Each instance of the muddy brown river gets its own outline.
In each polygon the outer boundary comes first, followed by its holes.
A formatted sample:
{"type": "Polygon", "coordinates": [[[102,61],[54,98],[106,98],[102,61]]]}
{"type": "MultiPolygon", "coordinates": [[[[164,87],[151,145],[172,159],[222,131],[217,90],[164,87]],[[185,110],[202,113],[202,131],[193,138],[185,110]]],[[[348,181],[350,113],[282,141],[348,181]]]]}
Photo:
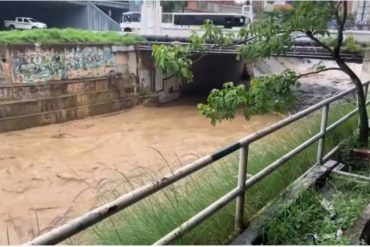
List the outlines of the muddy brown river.
{"type": "Polygon", "coordinates": [[[238,115],[234,121],[221,123],[215,127],[206,119],[199,114],[196,108],[199,99],[186,98],[158,107],[139,106],[119,113],[24,130],[0,134],[0,196],[1,200],[0,215],[0,244],[17,244],[31,239],[36,235],[64,222],[69,218],[77,216],[93,207],[96,202],[96,186],[103,181],[120,178],[124,175],[130,179],[146,172],[167,173],[169,169],[167,163],[175,168],[213,150],[269,125],[282,118],[275,115],[256,116],[249,121],[238,115]]]}

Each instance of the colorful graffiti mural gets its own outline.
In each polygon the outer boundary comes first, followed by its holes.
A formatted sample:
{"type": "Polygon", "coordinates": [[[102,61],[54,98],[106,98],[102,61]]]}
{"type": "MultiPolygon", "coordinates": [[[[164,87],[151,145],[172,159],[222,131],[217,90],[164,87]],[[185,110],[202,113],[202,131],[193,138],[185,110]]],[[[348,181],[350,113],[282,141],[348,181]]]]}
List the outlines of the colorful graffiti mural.
{"type": "Polygon", "coordinates": [[[30,83],[72,79],[87,78],[99,77],[108,75],[114,68],[114,57],[110,48],[106,47],[88,47],[67,49],[62,52],[57,52],[52,49],[48,50],[39,50],[41,51],[30,50],[21,55],[12,58],[11,63],[13,74],[13,81],[17,83],[30,83]]]}

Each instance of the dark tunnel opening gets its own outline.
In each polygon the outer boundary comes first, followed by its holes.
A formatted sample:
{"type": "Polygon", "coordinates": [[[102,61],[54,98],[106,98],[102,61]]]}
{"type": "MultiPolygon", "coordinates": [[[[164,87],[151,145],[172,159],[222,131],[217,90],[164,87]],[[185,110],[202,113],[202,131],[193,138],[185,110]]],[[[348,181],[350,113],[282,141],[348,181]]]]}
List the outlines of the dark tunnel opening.
{"type": "MultiPolygon", "coordinates": [[[[227,82],[232,82],[235,84],[243,84],[247,85],[252,76],[248,70],[247,65],[242,61],[237,61],[234,54],[209,54],[201,59],[197,62],[193,64],[193,71],[194,77],[193,81],[188,83],[184,82],[181,86],[181,91],[180,89],[181,96],[206,96],[210,93],[212,89],[217,88],[219,89],[222,88],[223,84],[227,82]]],[[[194,60],[199,58],[195,57],[194,60]]]]}

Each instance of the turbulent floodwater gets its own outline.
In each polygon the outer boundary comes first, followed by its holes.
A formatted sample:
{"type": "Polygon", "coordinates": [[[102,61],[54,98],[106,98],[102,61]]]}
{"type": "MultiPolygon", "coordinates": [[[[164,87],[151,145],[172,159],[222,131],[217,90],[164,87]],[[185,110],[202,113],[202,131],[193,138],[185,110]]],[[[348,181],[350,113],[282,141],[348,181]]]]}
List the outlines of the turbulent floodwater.
{"type": "Polygon", "coordinates": [[[65,222],[66,218],[76,216],[94,206],[97,192],[93,189],[103,181],[122,177],[119,171],[129,178],[138,176],[142,173],[155,171],[161,174],[169,172],[167,162],[173,167],[179,166],[239,138],[271,124],[282,118],[275,115],[255,116],[248,122],[241,116],[230,122],[225,122],[215,127],[198,113],[196,107],[199,99],[186,98],[156,108],[141,106],[116,114],[91,118],[19,131],[0,134],[0,196],[1,200],[0,215],[0,244],[8,244],[7,231],[11,244],[27,241],[42,231],[65,222]],[[166,162],[160,154],[165,157],[166,162]]]}
{"type": "MultiPolygon", "coordinates": [[[[184,98],[158,107],[139,106],[120,113],[25,130],[0,134],[0,196],[1,200],[0,215],[0,244],[13,244],[25,242],[41,232],[63,223],[69,218],[79,215],[93,207],[96,203],[98,188],[106,181],[118,179],[133,179],[142,178],[144,173],[153,176],[166,173],[173,169],[257,130],[269,126],[283,117],[274,115],[255,116],[248,122],[240,115],[230,122],[225,122],[215,127],[197,112],[196,105],[202,100],[198,98],[184,98]]],[[[301,88],[296,92],[298,99],[295,112],[353,86],[343,73],[331,71],[303,79],[301,88]]],[[[292,59],[269,60],[261,69],[266,73],[277,73],[287,68],[296,68],[301,74],[311,70],[314,61],[304,62],[292,59]]],[[[356,73],[360,73],[361,65],[351,65],[356,73]]],[[[328,67],[332,66],[332,62],[326,62],[328,67]]]]}

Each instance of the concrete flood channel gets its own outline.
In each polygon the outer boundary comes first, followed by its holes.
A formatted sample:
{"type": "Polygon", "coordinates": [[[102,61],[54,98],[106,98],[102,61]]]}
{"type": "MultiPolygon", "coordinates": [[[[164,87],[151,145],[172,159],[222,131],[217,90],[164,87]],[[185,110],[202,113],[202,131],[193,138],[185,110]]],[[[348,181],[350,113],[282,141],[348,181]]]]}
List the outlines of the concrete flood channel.
{"type": "MultiPolygon", "coordinates": [[[[247,122],[241,114],[230,122],[224,122],[214,127],[209,121],[200,115],[195,105],[205,99],[187,97],[157,107],[139,106],[120,112],[57,124],[0,134],[2,142],[0,146],[0,177],[1,185],[0,196],[2,200],[0,211],[0,229],[8,229],[11,243],[15,244],[29,240],[39,232],[61,224],[95,206],[97,197],[97,187],[105,180],[123,179],[119,173],[123,173],[130,179],[135,179],[147,173],[154,174],[164,174],[169,172],[166,162],[156,150],[161,152],[173,169],[181,165],[178,158],[185,164],[234,140],[265,127],[283,118],[283,116],[271,115],[256,116],[247,122]]],[[[0,244],[7,244],[6,230],[1,232],[0,244]]]]}
{"type": "MultiPolygon", "coordinates": [[[[15,131],[0,133],[0,196],[1,200],[0,215],[0,244],[19,244],[92,208],[97,202],[99,186],[106,181],[122,179],[122,173],[129,179],[148,179],[152,176],[166,173],[234,140],[268,126],[284,117],[270,114],[254,117],[248,122],[239,114],[233,121],[214,126],[197,112],[196,105],[205,98],[184,97],[157,107],[152,107],[141,105],[127,110],[121,99],[127,97],[126,91],[133,92],[139,85],[141,89],[161,89],[159,97],[166,100],[171,100],[178,95],[178,82],[170,81],[162,86],[150,81],[154,77],[147,55],[139,58],[129,49],[103,47],[89,47],[85,48],[67,47],[48,48],[40,55],[39,47],[27,53],[28,47],[23,47],[20,51],[10,50],[16,65],[0,77],[13,80],[17,83],[44,83],[49,79],[81,79],[85,76],[105,76],[112,71],[123,74],[123,85],[119,86],[120,93],[108,83],[102,88],[92,88],[91,94],[98,92],[105,93],[100,97],[104,102],[88,102],[92,104],[104,104],[93,113],[92,109],[83,109],[81,113],[77,112],[68,113],[71,107],[85,107],[78,105],[69,105],[70,101],[66,100],[67,113],[62,113],[61,121],[56,117],[46,123],[44,115],[34,121],[42,124],[57,123],[57,124],[15,131]],[[75,119],[114,111],[108,115],[90,117],[80,120],[75,119]],[[138,80],[138,85],[133,85],[131,78],[132,73],[138,80]],[[81,53],[86,61],[78,60],[76,55],[81,53]],[[106,100],[112,95],[116,97],[114,103],[106,100]],[[40,73],[33,74],[35,65],[40,73]],[[39,60],[49,62],[40,64],[39,60]],[[84,65],[88,59],[89,66],[84,65]]],[[[298,110],[319,101],[351,86],[348,80],[339,74],[333,80],[333,72],[305,79],[302,88],[299,92],[298,110]]],[[[296,66],[296,60],[289,62],[271,62],[253,73],[276,73],[275,68],[296,66]]],[[[81,92],[86,95],[87,83],[60,89],[66,94],[62,97],[80,97],[81,92]]],[[[313,66],[310,62],[299,68],[304,71],[313,66]]],[[[36,89],[42,94],[55,87],[36,89]]],[[[37,109],[33,114],[41,114],[46,109],[37,109]]],[[[6,116],[12,121],[18,117],[6,116]]],[[[95,97],[84,96],[88,101],[95,97]]]]}

